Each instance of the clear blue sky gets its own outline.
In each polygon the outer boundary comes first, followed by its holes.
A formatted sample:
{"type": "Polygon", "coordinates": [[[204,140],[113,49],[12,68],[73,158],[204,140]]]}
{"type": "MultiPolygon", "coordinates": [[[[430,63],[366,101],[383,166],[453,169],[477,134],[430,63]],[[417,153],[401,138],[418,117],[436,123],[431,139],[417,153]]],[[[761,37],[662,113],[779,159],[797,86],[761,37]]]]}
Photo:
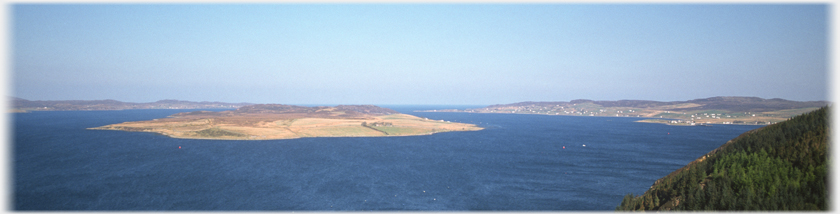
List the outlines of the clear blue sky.
{"type": "Polygon", "coordinates": [[[803,101],[828,100],[828,36],[829,4],[404,4],[13,4],[10,8],[10,68],[11,96],[34,100],[113,99],[132,102],[151,102],[163,99],[235,102],[300,104],[498,104],[526,101],[567,101],[575,99],[611,100],[630,99],[673,101],[720,96],[752,96],[803,101]]]}

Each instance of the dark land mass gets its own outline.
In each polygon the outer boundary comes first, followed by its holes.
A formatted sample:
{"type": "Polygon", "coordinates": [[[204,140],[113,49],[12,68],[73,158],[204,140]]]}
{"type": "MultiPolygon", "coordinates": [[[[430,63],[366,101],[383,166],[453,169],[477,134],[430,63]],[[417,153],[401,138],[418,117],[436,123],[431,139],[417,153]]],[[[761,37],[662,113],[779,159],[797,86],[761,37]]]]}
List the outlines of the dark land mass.
{"type": "Polygon", "coordinates": [[[828,101],[812,101],[804,102],[779,99],[766,99],[755,97],[712,97],[710,98],[667,102],[640,100],[599,101],[580,99],[567,102],[523,102],[507,104],[492,105],[482,108],[459,110],[454,109],[432,110],[438,112],[502,113],[586,116],[666,118],[670,120],[646,120],[641,122],[665,123],[675,125],[726,124],[755,124],[762,125],[771,124],[785,120],[791,117],[829,105],[828,101]]]}
{"type": "Polygon", "coordinates": [[[818,110],[792,118],[786,121],[749,131],[732,140],[681,168],[654,182],[650,189],[641,195],[627,194],[616,210],[627,211],[704,210],[708,211],[723,210],[783,210],[792,211],[815,210],[828,210],[827,203],[828,139],[830,135],[828,106],[818,110]]]}
{"type": "Polygon", "coordinates": [[[16,112],[35,111],[68,111],[91,110],[115,110],[138,109],[208,109],[231,108],[237,108],[253,104],[247,103],[235,103],[213,102],[196,102],[176,100],[164,100],[148,103],[141,103],[123,102],[109,99],[105,100],[72,100],[50,101],[33,101],[14,97],[11,99],[12,105],[12,111],[16,112]]]}

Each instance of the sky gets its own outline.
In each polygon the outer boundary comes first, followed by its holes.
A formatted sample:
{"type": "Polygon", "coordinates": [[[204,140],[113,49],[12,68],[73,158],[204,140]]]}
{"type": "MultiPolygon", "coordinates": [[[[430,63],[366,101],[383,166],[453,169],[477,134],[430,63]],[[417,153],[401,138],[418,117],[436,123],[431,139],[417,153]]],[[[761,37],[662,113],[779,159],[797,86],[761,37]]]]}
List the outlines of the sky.
{"type": "Polygon", "coordinates": [[[9,9],[10,89],[7,95],[32,100],[91,100],[112,99],[129,102],[152,102],[164,99],[234,102],[297,104],[417,104],[484,105],[532,101],[568,101],[576,99],[681,101],[718,96],[750,96],[804,101],[829,100],[829,36],[830,4],[386,4],[362,4],[10,4],[9,9]]]}

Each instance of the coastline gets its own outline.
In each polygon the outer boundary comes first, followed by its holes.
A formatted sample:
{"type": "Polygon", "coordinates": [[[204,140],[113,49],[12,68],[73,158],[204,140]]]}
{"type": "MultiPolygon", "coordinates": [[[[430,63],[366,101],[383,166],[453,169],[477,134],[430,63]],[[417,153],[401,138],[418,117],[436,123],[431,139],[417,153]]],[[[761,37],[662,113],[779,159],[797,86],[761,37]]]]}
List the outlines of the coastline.
{"type": "Polygon", "coordinates": [[[641,119],[634,122],[652,123],[659,123],[668,125],[687,126],[700,126],[717,124],[718,125],[768,125],[775,124],[779,122],[785,121],[790,118],[772,118],[762,117],[759,119],[749,119],[737,118],[745,121],[740,121],[735,119],[725,118],[707,119],[703,121],[693,121],[694,125],[691,125],[692,121],[690,118],[686,119],[678,118],[662,118],[664,117],[656,118],[647,116],[635,115],[634,116],[626,115],[617,116],[613,115],[592,115],[570,114],[552,114],[540,113],[518,112],[489,112],[452,109],[444,109],[442,110],[419,110],[414,112],[439,112],[462,113],[493,114],[511,114],[534,115],[561,116],[588,117],[628,118],[639,118],[641,119]],[[672,123],[669,121],[679,121],[676,123],[672,123]]]}
{"type": "MultiPolygon", "coordinates": [[[[164,118],[146,121],[134,121],[89,128],[89,130],[110,130],[158,133],[173,138],[211,140],[275,140],[317,137],[384,137],[429,135],[442,132],[463,131],[476,131],[485,129],[472,124],[435,120],[403,114],[392,114],[368,118],[297,118],[280,120],[260,121],[248,124],[219,124],[215,118],[200,118],[192,119],[164,118]]],[[[219,117],[223,119],[232,119],[230,118],[219,117]]]]}

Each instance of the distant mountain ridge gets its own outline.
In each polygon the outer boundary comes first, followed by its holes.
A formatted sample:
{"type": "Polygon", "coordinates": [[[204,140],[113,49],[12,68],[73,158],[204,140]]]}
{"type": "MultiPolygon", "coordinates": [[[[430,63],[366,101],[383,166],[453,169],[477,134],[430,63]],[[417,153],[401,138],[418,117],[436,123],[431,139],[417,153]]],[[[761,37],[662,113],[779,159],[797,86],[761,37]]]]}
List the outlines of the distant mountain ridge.
{"type": "MultiPolygon", "coordinates": [[[[229,109],[236,109],[235,113],[300,113],[309,114],[324,111],[340,111],[352,114],[368,114],[379,115],[398,114],[398,112],[393,110],[372,105],[340,105],[333,107],[317,106],[319,107],[308,107],[292,105],[278,104],[227,103],[223,102],[206,102],[208,101],[196,102],[170,99],[160,100],[155,102],[145,103],[140,103],[124,102],[110,99],[102,100],[71,100],[49,101],[34,101],[13,97],[11,97],[14,110],[31,111],[62,111],[85,110],[113,110],[136,109],[229,109]]],[[[210,114],[210,112],[206,112],[203,114],[210,114]]]]}
{"type": "Polygon", "coordinates": [[[12,108],[17,110],[32,111],[61,111],[84,110],[114,110],[137,109],[206,109],[229,108],[236,108],[254,104],[248,103],[202,102],[197,102],[177,100],[167,99],[149,103],[142,103],[124,102],[111,99],[101,100],[69,100],[47,101],[35,101],[12,97],[12,108]]]}
{"type": "Polygon", "coordinates": [[[340,111],[349,114],[355,113],[360,114],[370,114],[379,115],[398,114],[398,112],[393,110],[372,105],[340,105],[333,107],[320,106],[316,107],[307,107],[291,105],[277,104],[257,104],[240,107],[234,113],[258,113],[262,114],[269,113],[273,114],[294,113],[314,114],[320,112],[327,112],[340,111]]]}
{"type": "Polygon", "coordinates": [[[676,101],[664,102],[660,101],[636,100],[598,101],[583,99],[578,99],[567,102],[532,102],[532,101],[507,104],[501,104],[488,106],[487,108],[522,106],[546,106],[591,103],[606,107],[654,108],[659,107],[663,110],[675,110],[686,111],[710,109],[717,109],[733,111],[761,112],[813,107],[821,107],[830,104],[826,101],[792,101],[778,98],[770,99],[765,99],[757,97],[720,96],[714,97],[684,101],[676,101]],[[675,107],[669,108],[666,106],[677,106],[681,104],[698,104],[701,106],[691,107],[675,107]]]}

